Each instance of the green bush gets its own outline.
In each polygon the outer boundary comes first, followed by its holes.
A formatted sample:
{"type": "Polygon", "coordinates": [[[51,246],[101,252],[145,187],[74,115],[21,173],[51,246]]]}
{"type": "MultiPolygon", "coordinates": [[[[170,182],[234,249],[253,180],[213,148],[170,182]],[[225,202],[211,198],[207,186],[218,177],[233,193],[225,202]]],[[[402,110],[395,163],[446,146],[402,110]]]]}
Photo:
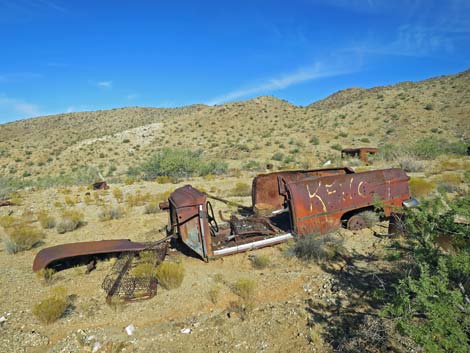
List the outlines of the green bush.
{"type": "Polygon", "coordinates": [[[255,295],[256,283],[255,281],[247,278],[241,278],[237,280],[237,281],[232,287],[232,291],[242,299],[246,301],[250,301],[254,296],[255,295]]]}
{"type": "Polygon", "coordinates": [[[467,146],[464,142],[450,142],[445,139],[439,138],[433,136],[420,139],[412,146],[411,151],[416,157],[424,159],[434,159],[440,155],[445,154],[452,154],[465,155],[467,146]]]}
{"type": "Polygon", "coordinates": [[[131,175],[136,175],[141,174],[145,180],[152,180],[160,176],[166,176],[180,178],[189,177],[195,175],[222,174],[226,172],[228,166],[225,162],[213,161],[205,162],[201,157],[201,152],[197,151],[196,152],[185,150],[165,148],[152,156],[141,166],[137,168],[132,168],[127,172],[131,175]]]}
{"type": "Polygon", "coordinates": [[[277,161],[281,161],[285,158],[284,157],[283,153],[279,152],[275,152],[271,158],[273,160],[277,161]]]}
{"type": "Polygon", "coordinates": [[[122,217],[124,213],[124,212],[121,207],[115,206],[111,206],[107,207],[103,207],[98,213],[98,217],[100,221],[106,221],[118,219],[122,217]]]}
{"type": "Polygon", "coordinates": [[[418,209],[408,211],[406,215],[406,227],[408,240],[412,246],[409,251],[412,258],[413,271],[399,282],[392,295],[394,299],[382,312],[394,317],[397,322],[397,326],[401,333],[409,336],[427,352],[470,352],[470,304],[468,298],[470,291],[470,236],[468,224],[454,222],[457,215],[468,219],[470,215],[470,196],[466,195],[448,202],[445,208],[440,200],[425,201],[418,209]],[[453,250],[449,252],[443,252],[437,243],[443,236],[450,240],[453,250]]]}

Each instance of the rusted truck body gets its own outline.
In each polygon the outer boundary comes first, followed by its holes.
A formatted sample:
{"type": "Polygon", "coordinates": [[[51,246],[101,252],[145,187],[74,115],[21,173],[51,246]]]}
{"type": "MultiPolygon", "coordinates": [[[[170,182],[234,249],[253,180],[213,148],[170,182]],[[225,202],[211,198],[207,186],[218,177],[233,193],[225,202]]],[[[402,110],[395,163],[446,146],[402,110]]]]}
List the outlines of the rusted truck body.
{"type": "MultiPolygon", "coordinates": [[[[387,169],[355,173],[351,168],[331,168],[314,170],[277,172],[259,175],[253,180],[252,198],[253,210],[260,206],[270,210],[269,214],[262,216],[254,214],[244,217],[232,215],[227,221],[220,216],[224,223],[217,222],[212,206],[206,194],[189,185],[178,188],[170,196],[167,202],[161,203],[160,208],[168,212],[169,220],[166,228],[167,236],[181,241],[196,255],[206,261],[214,258],[277,244],[296,237],[329,232],[339,228],[344,225],[353,230],[365,227],[360,213],[380,204],[386,217],[404,206],[412,206],[416,203],[411,197],[409,189],[409,178],[402,169],[387,169]]],[[[36,271],[58,261],[77,256],[107,253],[120,253],[128,251],[140,251],[149,244],[135,243],[125,240],[113,240],[100,242],[68,244],[41,250],[36,257],[33,268],[36,271]]]]}

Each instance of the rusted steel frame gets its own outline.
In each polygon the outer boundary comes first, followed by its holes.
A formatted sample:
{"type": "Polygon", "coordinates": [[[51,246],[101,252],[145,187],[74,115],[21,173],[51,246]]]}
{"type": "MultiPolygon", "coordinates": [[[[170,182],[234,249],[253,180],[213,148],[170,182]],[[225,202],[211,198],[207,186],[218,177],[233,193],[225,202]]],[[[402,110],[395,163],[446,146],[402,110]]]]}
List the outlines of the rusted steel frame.
{"type": "Polygon", "coordinates": [[[402,169],[387,169],[383,170],[336,176],[329,176],[313,178],[308,178],[298,181],[285,184],[286,194],[289,202],[291,219],[294,233],[298,235],[304,235],[318,233],[325,233],[341,226],[341,218],[348,212],[373,206],[380,199],[386,213],[388,216],[393,208],[402,206],[403,201],[410,199],[408,183],[409,178],[402,169]]]}
{"type": "Polygon", "coordinates": [[[149,243],[141,243],[133,242],[128,239],[121,239],[117,240],[108,240],[84,242],[72,243],[54,246],[40,250],[33,261],[33,271],[36,272],[55,262],[63,260],[70,259],[82,256],[119,253],[128,252],[143,251],[149,247],[149,243]]]}
{"type": "Polygon", "coordinates": [[[292,182],[306,178],[311,177],[348,174],[355,173],[351,168],[328,168],[326,169],[298,170],[290,171],[284,171],[265,174],[260,174],[253,179],[252,188],[252,200],[253,208],[259,207],[268,208],[272,211],[282,209],[284,204],[285,198],[280,192],[278,181],[278,178],[281,178],[287,182],[292,182]]]}
{"type": "Polygon", "coordinates": [[[248,211],[252,211],[252,207],[245,206],[238,203],[227,200],[217,196],[206,193],[207,197],[221,202],[228,205],[232,205],[237,206],[237,207],[248,211]]]}
{"type": "Polygon", "coordinates": [[[0,200],[0,207],[9,206],[15,205],[9,200],[0,200]]]}

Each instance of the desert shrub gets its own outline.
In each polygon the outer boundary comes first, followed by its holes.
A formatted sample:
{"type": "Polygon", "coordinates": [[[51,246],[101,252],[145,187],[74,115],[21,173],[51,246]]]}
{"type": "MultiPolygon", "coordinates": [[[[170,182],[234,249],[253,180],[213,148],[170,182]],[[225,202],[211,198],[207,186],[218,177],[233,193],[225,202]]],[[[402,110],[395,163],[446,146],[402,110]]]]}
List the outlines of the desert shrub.
{"type": "Polygon", "coordinates": [[[456,215],[470,218],[470,197],[466,195],[447,202],[445,208],[440,199],[425,201],[416,209],[408,211],[406,215],[406,234],[411,246],[409,252],[413,271],[407,271],[407,275],[398,283],[392,296],[393,300],[385,309],[384,313],[392,316],[397,322],[397,326],[401,333],[409,336],[427,352],[468,352],[470,348],[470,323],[468,295],[470,291],[470,233],[468,229],[468,224],[454,223],[456,215]],[[436,241],[443,236],[448,237],[451,241],[454,251],[450,252],[444,252],[436,245],[436,241]]]}
{"type": "Polygon", "coordinates": [[[63,212],[60,222],[57,223],[56,228],[57,232],[60,234],[73,231],[81,226],[85,225],[84,217],[83,213],[77,210],[67,210],[63,212]]]}
{"type": "Polygon", "coordinates": [[[151,201],[152,197],[153,196],[149,193],[142,193],[138,190],[135,194],[131,194],[126,197],[126,203],[127,203],[129,207],[140,206],[144,205],[147,202],[151,201]]]}
{"type": "Polygon", "coordinates": [[[246,301],[250,301],[254,296],[255,295],[256,283],[255,281],[247,278],[239,278],[233,285],[231,289],[237,295],[242,299],[246,301]]]}
{"type": "Polygon", "coordinates": [[[269,257],[268,256],[254,255],[249,258],[253,267],[256,269],[264,269],[268,267],[271,263],[271,261],[269,257]]]}
{"type": "Polygon", "coordinates": [[[290,251],[294,253],[298,258],[309,261],[322,262],[335,259],[344,252],[343,239],[337,235],[333,234],[327,234],[323,235],[311,235],[300,237],[294,244],[290,251]]]}
{"type": "Polygon", "coordinates": [[[155,268],[154,264],[150,262],[143,262],[134,267],[131,272],[132,276],[134,276],[140,278],[149,278],[156,277],[155,268]]]}
{"type": "Polygon", "coordinates": [[[160,210],[159,206],[159,202],[157,201],[153,201],[145,205],[144,213],[147,214],[154,214],[159,212],[160,210]]]}
{"type": "Polygon", "coordinates": [[[124,213],[121,207],[115,206],[106,206],[101,209],[98,213],[98,217],[100,221],[106,221],[118,219],[122,217],[124,213]]]}
{"type": "Polygon", "coordinates": [[[331,148],[335,150],[340,151],[343,149],[341,145],[339,144],[334,144],[330,146],[331,148]]]}
{"type": "Polygon", "coordinates": [[[119,203],[123,201],[123,193],[121,189],[119,188],[114,188],[112,191],[112,193],[117,202],[119,202],[119,203]]]}
{"type": "Polygon", "coordinates": [[[425,166],[423,162],[410,157],[404,157],[400,158],[399,163],[400,167],[407,172],[420,172],[424,170],[425,166]]]}
{"type": "Polygon", "coordinates": [[[320,143],[320,141],[318,137],[316,136],[312,136],[309,141],[311,144],[315,145],[319,145],[320,143]]]}
{"type": "Polygon", "coordinates": [[[74,198],[70,196],[66,196],[64,200],[65,204],[69,206],[74,206],[77,202],[78,201],[74,198]]]}
{"type": "Polygon", "coordinates": [[[160,284],[167,290],[178,288],[182,283],[185,274],[184,267],[181,263],[167,262],[163,262],[157,267],[156,271],[156,275],[160,284]]]}
{"type": "Polygon", "coordinates": [[[432,136],[430,137],[426,137],[419,140],[411,147],[411,152],[415,155],[420,158],[427,159],[434,159],[440,155],[447,154],[452,154],[465,155],[467,146],[465,142],[449,142],[448,140],[432,136]]]}
{"type": "Polygon", "coordinates": [[[53,278],[53,277],[56,272],[54,269],[50,268],[45,268],[43,269],[42,269],[36,273],[39,278],[43,279],[46,284],[50,284],[52,282],[53,278]]]}
{"type": "Polygon", "coordinates": [[[44,229],[50,229],[55,227],[56,223],[56,221],[54,217],[49,214],[46,210],[41,210],[40,212],[39,210],[37,217],[39,222],[44,229]]]}
{"type": "Polygon", "coordinates": [[[1,183],[0,186],[0,200],[2,200],[9,199],[12,192],[12,190],[8,187],[1,186],[1,183]]]}
{"type": "Polygon", "coordinates": [[[3,228],[8,228],[14,225],[14,224],[18,224],[21,223],[21,219],[18,218],[11,215],[3,215],[5,216],[0,216],[0,226],[5,227],[3,228]]]}
{"type": "Polygon", "coordinates": [[[210,301],[214,304],[216,304],[219,298],[220,292],[220,287],[217,285],[213,285],[208,291],[207,295],[210,301]]]}
{"type": "Polygon", "coordinates": [[[226,173],[228,169],[228,165],[226,162],[220,161],[208,161],[207,163],[203,163],[199,166],[199,170],[198,172],[200,176],[213,175],[221,175],[226,173]]]}
{"type": "Polygon", "coordinates": [[[364,220],[366,224],[366,227],[370,228],[378,223],[380,219],[379,218],[379,214],[373,211],[369,210],[368,211],[364,211],[360,213],[360,215],[364,220]]]}
{"type": "Polygon", "coordinates": [[[38,244],[45,237],[44,233],[43,233],[36,228],[25,224],[13,224],[8,228],[6,230],[6,234],[3,235],[3,240],[5,247],[6,252],[10,254],[19,253],[17,252],[28,250],[38,244]]]}
{"type": "Polygon", "coordinates": [[[232,196],[250,196],[251,194],[251,186],[243,182],[237,182],[233,188],[231,189],[230,194],[232,196]]]}
{"type": "Polygon", "coordinates": [[[411,178],[409,183],[410,189],[411,194],[416,197],[423,197],[427,195],[435,188],[435,184],[434,183],[423,178],[411,178]]]}
{"type": "Polygon", "coordinates": [[[392,161],[400,157],[402,154],[401,148],[397,146],[391,144],[388,144],[381,146],[378,153],[377,154],[377,158],[386,161],[392,161]]]}
{"type": "Polygon", "coordinates": [[[258,171],[263,169],[263,167],[260,162],[254,160],[250,160],[242,164],[242,170],[254,171],[258,171]]]}
{"type": "Polygon", "coordinates": [[[141,174],[145,180],[152,180],[159,176],[167,176],[177,178],[182,178],[195,175],[218,174],[226,173],[227,168],[227,164],[223,162],[213,161],[205,162],[201,157],[201,151],[194,151],[175,149],[165,148],[152,156],[146,162],[139,167],[128,172],[132,175],[136,175],[141,174]]]}
{"type": "Polygon", "coordinates": [[[284,158],[284,154],[280,152],[277,152],[272,155],[271,159],[277,161],[282,161],[284,158]]]}
{"type": "Polygon", "coordinates": [[[160,184],[172,183],[173,182],[173,178],[172,178],[168,176],[159,176],[156,178],[156,182],[160,184]]]}
{"type": "Polygon", "coordinates": [[[34,306],[32,311],[34,316],[40,321],[45,324],[50,324],[58,320],[65,312],[68,306],[67,298],[65,290],[61,289],[56,289],[50,296],[44,299],[34,306]]]}

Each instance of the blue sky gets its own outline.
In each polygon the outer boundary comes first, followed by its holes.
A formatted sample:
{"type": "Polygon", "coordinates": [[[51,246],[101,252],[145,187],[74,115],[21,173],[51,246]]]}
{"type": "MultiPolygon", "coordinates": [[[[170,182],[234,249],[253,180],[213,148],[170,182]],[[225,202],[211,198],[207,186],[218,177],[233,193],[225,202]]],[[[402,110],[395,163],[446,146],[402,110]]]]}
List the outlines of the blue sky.
{"type": "Polygon", "coordinates": [[[261,95],[273,95],[299,105],[307,105],[338,90],[353,86],[368,87],[459,72],[470,68],[470,0],[435,1],[431,0],[372,0],[208,1],[130,1],[0,0],[0,123],[39,115],[130,106],[172,107],[197,103],[216,104],[234,100],[242,100],[261,95]]]}

